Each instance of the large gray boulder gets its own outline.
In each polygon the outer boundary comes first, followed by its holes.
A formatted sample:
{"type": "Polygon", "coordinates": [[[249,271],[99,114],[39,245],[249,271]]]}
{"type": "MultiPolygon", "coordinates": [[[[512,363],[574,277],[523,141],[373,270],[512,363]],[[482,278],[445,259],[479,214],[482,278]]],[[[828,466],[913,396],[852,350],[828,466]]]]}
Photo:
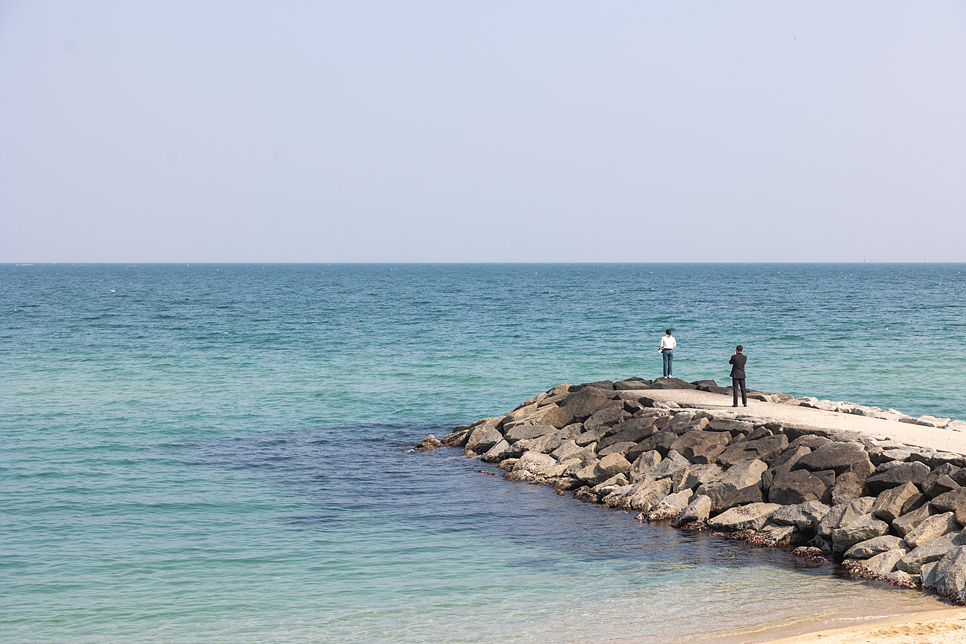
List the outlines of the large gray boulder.
{"type": "Polygon", "coordinates": [[[966,603],[966,546],[959,546],[946,553],[929,575],[936,581],[935,588],[938,594],[961,604],[966,603]]]}
{"type": "Polygon", "coordinates": [[[769,502],[785,505],[795,505],[810,501],[821,501],[828,487],[827,482],[814,473],[807,470],[802,469],[792,471],[782,475],[773,480],[768,492],[769,502]]]}
{"type": "Polygon", "coordinates": [[[792,441],[789,446],[789,449],[794,449],[800,446],[804,446],[810,449],[810,451],[818,449],[832,442],[830,439],[824,436],[813,434],[803,434],[792,441]]]}
{"type": "Polygon", "coordinates": [[[608,491],[604,496],[600,498],[600,502],[606,507],[615,507],[625,509],[629,509],[628,500],[634,494],[646,488],[654,482],[650,477],[646,477],[638,483],[629,483],[625,485],[615,487],[608,491]]]}
{"type": "Polygon", "coordinates": [[[540,404],[557,404],[570,393],[571,385],[568,384],[563,383],[553,387],[545,392],[547,397],[540,401],[539,400],[539,395],[537,402],[540,404]]]}
{"type": "Polygon", "coordinates": [[[897,562],[896,568],[910,574],[919,574],[923,566],[928,563],[940,560],[956,546],[962,545],[958,533],[949,533],[940,537],[927,542],[911,550],[897,562]]]}
{"type": "Polygon", "coordinates": [[[632,465],[627,474],[629,479],[633,483],[638,482],[648,475],[648,472],[662,461],[660,453],[655,450],[652,450],[641,454],[637,459],[633,461],[632,465]]]}
{"type": "Polygon", "coordinates": [[[829,512],[830,508],[823,503],[814,500],[794,505],[787,505],[780,508],[770,519],[774,524],[793,526],[803,532],[814,532],[818,524],[829,512]]]}
{"type": "Polygon", "coordinates": [[[862,496],[865,488],[865,480],[874,472],[874,467],[870,460],[864,460],[856,463],[845,472],[837,476],[834,484],[829,491],[829,498],[833,506],[849,502],[862,496]]]}
{"type": "Polygon", "coordinates": [[[752,423],[744,421],[721,419],[714,419],[710,421],[708,428],[713,431],[727,432],[734,436],[741,434],[748,434],[752,432],[754,428],[752,423]]]}
{"type": "Polygon", "coordinates": [[[533,409],[533,404],[524,408],[528,411],[524,414],[519,411],[510,413],[502,420],[502,427],[505,436],[510,431],[521,426],[541,424],[544,417],[555,408],[551,407],[546,407],[533,409]]]}
{"type": "Polygon", "coordinates": [[[676,413],[671,417],[665,429],[673,432],[678,435],[685,433],[693,429],[698,429],[692,426],[692,422],[696,413],[690,410],[685,410],[676,413]]]}
{"type": "Polygon", "coordinates": [[[928,504],[903,515],[892,521],[892,527],[899,536],[903,537],[921,524],[925,520],[934,513],[928,504]]]}
{"type": "Polygon", "coordinates": [[[585,430],[589,431],[604,430],[624,421],[630,418],[630,414],[625,410],[621,401],[613,401],[614,404],[609,405],[595,412],[588,418],[584,422],[585,430]]]}
{"type": "Polygon", "coordinates": [[[585,466],[584,462],[577,458],[573,458],[560,461],[561,466],[565,468],[560,478],[566,479],[567,484],[559,481],[557,485],[565,486],[560,489],[574,489],[574,487],[579,487],[583,485],[576,477],[577,473],[585,466]]]}
{"type": "MultiPolygon", "coordinates": [[[[535,398],[520,405],[516,408],[508,413],[503,418],[500,425],[504,431],[515,424],[533,415],[538,409],[538,404],[535,398]]],[[[539,411],[540,416],[548,412],[550,408],[546,407],[539,411]]]]}
{"type": "Polygon", "coordinates": [[[683,490],[694,490],[700,483],[698,476],[692,471],[694,467],[704,467],[702,466],[690,466],[676,471],[669,477],[672,482],[672,488],[675,493],[683,490]]]}
{"type": "Polygon", "coordinates": [[[480,419],[469,425],[470,430],[481,429],[486,430],[497,427],[502,423],[506,416],[497,416],[480,419]]]}
{"type": "Polygon", "coordinates": [[[647,515],[647,520],[651,522],[656,521],[674,519],[687,507],[691,500],[693,493],[689,490],[685,490],[678,492],[669,494],[651,508],[647,515]]]}
{"type": "Polygon", "coordinates": [[[590,388],[604,390],[606,391],[613,390],[613,381],[607,380],[590,382],[570,387],[570,391],[578,391],[590,388]]]}
{"type": "Polygon", "coordinates": [[[925,495],[921,493],[917,493],[908,498],[903,505],[900,512],[900,516],[908,513],[923,506],[928,504],[929,498],[925,495]]]}
{"type": "Polygon", "coordinates": [[[558,403],[557,407],[550,409],[541,419],[542,423],[551,425],[558,428],[562,428],[575,421],[575,416],[593,408],[609,400],[609,396],[600,390],[588,388],[570,394],[558,403]]]}
{"type": "Polygon", "coordinates": [[[557,428],[549,425],[516,425],[511,429],[507,430],[504,436],[508,443],[512,444],[518,441],[526,439],[533,439],[557,432],[557,428]]]}
{"type": "Polygon", "coordinates": [[[935,511],[940,513],[949,512],[959,513],[961,509],[966,509],[966,488],[960,488],[942,494],[932,499],[929,503],[935,511]]]}
{"type": "Polygon", "coordinates": [[[877,519],[870,514],[865,514],[842,527],[832,530],[832,542],[833,552],[843,553],[854,545],[886,534],[889,529],[889,525],[883,521],[877,519]]]}
{"type": "Polygon", "coordinates": [[[923,565],[920,573],[923,589],[935,589],[936,585],[938,581],[933,573],[940,562],[939,561],[935,561],[923,565]]]}
{"type": "Polygon", "coordinates": [[[832,442],[822,446],[799,459],[795,465],[794,469],[806,469],[813,472],[831,470],[837,474],[842,474],[854,466],[869,460],[866,451],[861,443],[851,442],[832,442]]]}
{"type": "Polygon", "coordinates": [[[764,426],[758,426],[750,433],[734,440],[739,443],[753,441],[768,437],[774,436],[775,434],[770,427],[762,425],[764,426]]]}
{"type": "Polygon", "coordinates": [[[507,457],[510,449],[510,445],[506,440],[502,439],[494,445],[481,457],[484,462],[498,462],[507,457]]]}
{"type": "Polygon", "coordinates": [[[470,450],[476,453],[485,453],[498,443],[504,439],[499,430],[494,427],[487,428],[489,429],[477,428],[472,432],[464,448],[470,450]],[[481,435],[477,436],[478,431],[482,431],[481,435]]]}
{"type": "Polygon", "coordinates": [[[642,488],[627,497],[626,506],[634,510],[639,510],[645,513],[649,512],[651,508],[657,504],[671,492],[671,482],[667,479],[663,479],[658,481],[654,481],[642,488]]]}
{"type": "Polygon", "coordinates": [[[622,391],[644,390],[648,389],[652,381],[643,379],[638,377],[634,377],[619,381],[615,381],[613,384],[615,390],[622,391]]]}
{"type": "Polygon", "coordinates": [[[921,484],[924,492],[929,498],[934,498],[941,495],[962,488],[959,484],[948,475],[939,476],[935,481],[926,480],[921,484]]]}
{"type": "Polygon", "coordinates": [[[920,462],[892,462],[880,465],[873,474],[866,479],[865,486],[871,495],[877,496],[888,489],[900,486],[908,482],[915,484],[922,483],[931,471],[928,466],[920,462]]]}
{"type": "Polygon", "coordinates": [[[580,447],[572,440],[568,440],[551,452],[551,456],[560,461],[568,460],[574,458],[580,458],[584,460],[591,458],[596,458],[594,446],[580,447]]]}
{"type": "Polygon", "coordinates": [[[865,477],[861,477],[855,472],[850,470],[837,477],[835,482],[829,491],[829,498],[831,505],[835,506],[850,502],[862,496],[864,489],[864,485],[865,477]]]}
{"type": "Polygon", "coordinates": [[[874,497],[861,497],[846,504],[837,506],[833,506],[823,519],[818,524],[816,531],[819,536],[827,538],[831,537],[833,531],[853,521],[863,515],[870,513],[872,507],[875,501],[874,497]]]}
{"type": "Polygon", "coordinates": [[[847,550],[844,555],[844,559],[868,559],[874,556],[885,552],[898,550],[907,551],[904,541],[898,537],[891,535],[885,535],[861,542],[854,545],[847,550]]]}
{"type": "Polygon", "coordinates": [[[714,464],[705,464],[701,465],[693,465],[674,471],[669,478],[671,479],[674,491],[678,492],[685,489],[693,490],[703,483],[721,474],[723,470],[718,466],[714,464]]]}
{"type": "Polygon", "coordinates": [[[865,569],[872,577],[882,578],[894,571],[897,563],[907,552],[903,549],[897,549],[878,554],[861,562],[861,567],[865,569]]]}
{"type": "Polygon", "coordinates": [[[710,528],[721,531],[758,530],[762,528],[768,520],[781,506],[773,503],[752,503],[752,504],[734,507],[709,520],[708,524],[710,528]]]}
{"type": "Polygon", "coordinates": [[[689,461],[676,451],[672,450],[667,452],[666,456],[659,464],[652,468],[647,472],[653,479],[660,479],[670,477],[676,472],[683,469],[690,468],[691,465],[689,461]]]}
{"type": "Polygon", "coordinates": [[[652,416],[648,417],[635,417],[615,425],[599,443],[599,447],[602,449],[614,444],[622,442],[630,442],[637,443],[651,436],[657,432],[655,425],[655,417],[652,416]]]}
{"type": "Polygon", "coordinates": [[[918,489],[912,482],[907,482],[899,486],[887,490],[881,493],[877,498],[875,503],[872,508],[871,513],[878,518],[890,523],[901,516],[903,507],[907,500],[914,495],[919,493],[918,489]]]}
{"type": "Polygon", "coordinates": [[[636,443],[628,442],[621,442],[619,443],[612,444],[605,448],[601,449],[600,443],[597,444],[598,454],[601,458],[602,457],[612,454],[620,454],[626,458],[631,447],[636,447],[636,443]]]}
{"type": "Polygon", "coordinates": [[[673,522],[675,526],[680,526],[695,522],[705,521],[709,518],[712,507],[712,503],[710,497],[699,495],[695,495],[688,505],[677,518],[673,522]]]}
{"type": "Polygon", "coordinates": [[[512,456],[519,456],[526,452],[533,451],[544,453],[550,453],[548,447],[553,437],[552,433],[530,439],[523,439],[512,442],[508,454],[512,456]]]}
{"type": "Polygon", "coordinates": [[[619,473],[623,473],[629,470],[632,465],[620,454],[609,454],[595,463],[589,464],[577,473],[577,478],[589,485],[593,485],[605,481],[619,473]]]}
{"type": "Polygon", "coordinates": [[[458,427],[452,432],[441,439],[442,444],[452,447],[460,448],[464,447],[472,431],[472,427],[458,427]]]}
{"type": "MultiPolygon", "coordinates": [[[[928,491],[944,476],[949,476],[954,482],[958,488],[960,484],[951,477],[961,469],[950,463],[944,463],[932,469],[930,475],[923,481],[922,486],[923,491],[928,491]]],[[[932,498],[944,492],[931,495],[932,498]]]]}
{"type": "Polygon", "coordinates": [[[670,431],[662,430],[645,439],[638,444],[638,448],[641,452],[646,451],[655,450],[659,452],[662,456],[666,456],[670,450],[672,445],[677,439],[677,435],[670,431]]]}
{"type": "Polygon", "coordinates": [[[757,503],[762,503],[764,499],[761,489],[758,485],[750,485],[737,491],[724,499],[721,506],[728,508],[757,503]]]}
{"type": "Polygon", "coordinates": [[[812,450],[807,446],[794,444],[798,442],[797,440],[790,445],[778,456],[772,460],[769,464],[771,468],[779,467],[788,464],[793,467],[803,456],[810,454],[812,450]]]}
{"type": "Polygon", "coordinates": [[[582,432],[582,424],[571,424],[561,429],[557,430],[549,436],[547,441],[540,451],[550,454],[567,441],[571,441],[582,432]]]}
{"type": "Polygon", "coordinates": [[[770,488],[775,478],[792,471],[795,465],[800,458],[812,452],[808,447],[798,446],[798,447],[786,449],[781,455],[771,461],[769,469],[762,476],[762,486],[766,489],[770,488]]]}
{"type": "Polygon", "coordinates": [[[696,389],[697,387],[690,383],[677,378],[670,377],[668,378],[663,378],[652,381],[649,389],[696,389]]]}
{"type": "Polygon", "coordinates": [[[930,516],[903,537],[909,547],[914,549],[928,542],[950,533],[955,532],[961,529],[952,512],[949,512],[938,515],[930,516]]]}
{"type": "Polygon", "coordinates": [[[764,461],[770,461],[781,455],[788,445],[788,437],[782,433],[777,435],[768,436],[754,440],[748,440],[731,444],[718,456],[718,462],[726,466],[730,466],[742,461],[757,459],[764,461]]]}
{"type": "Polygon", "coordinates": [[[550,455],[537,452],[528,452],[523,454],[519,460],[514,464],[512,472],[526,472],[538,477],[550,477],[559,476],[565,471],[566,467],[560,463],[550,455]]]}
{"type": "Polygon", "coordinates": [[[676,489],[681,489],[685,488],[694,489],[700,485],[713,479],[723,473],[723,468],[715,464],[701,464],[697,465],[692,465],[683,477],[679,472],[671,477],[676,489]]]}
{"type": "Polygon", "coordinates": [[[767,469],[767,465],[761,461],[756,459],[751,461],[744,461],[733,466],[718,476],[700,485],[696,491],[697,494],[707,496],[712,500],[713,511],[719,511],[725,508],[723,503],[727,498],[739,490],[760,482],[761,474],[767,469]]]}
{"type": "Polygon", "coordinates": [[[619,473],[607,480],[594,486],[591,491],[600,497],[605,496],[620,488],[627,487],[629,483],[625,475],[621,473],[619,473]]]}
{"type": "Polygon", "coordinates": [[[585,446],[594,443],[596,444],[606,432],[607,427],[598,427],[593,430],[587,430],[583,423],[580,424],[583,429],[583,431],[574,438],[574,440],[578,446],[585,446]]]}
{"type": "Polygon", "coordinates": [[[728,434],[720,432],[709,432],[698,430],[693,430],[679,436],[671,445],[671,449],[676,451],[691,462],[705,464],[714,462],[718,455],[724,451],[730,438],[728,434]]]}
{"type": "Polygon", "coordinates": [[[877,464],[881,464],[893,461],[903,462],[911,460],[912,455],[916,453],[916,449],[903,446],[901,447],[895,447],[884,449],[875,455],[877,464]]]}
{"type": "Polygon", "coordinates": [[[790,543],[797,530],[792,526],[780,526],[769,522],[755,533],[755,543],[772,547],[776,546],[781,542],[790,543]]]}

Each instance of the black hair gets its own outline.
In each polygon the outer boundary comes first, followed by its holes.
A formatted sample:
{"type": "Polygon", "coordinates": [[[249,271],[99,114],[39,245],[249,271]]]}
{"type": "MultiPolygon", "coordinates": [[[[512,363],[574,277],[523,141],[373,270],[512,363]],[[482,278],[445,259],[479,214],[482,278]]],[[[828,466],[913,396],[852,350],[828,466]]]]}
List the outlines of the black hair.
{"type": "Polygon", "coordinates": [[[667,335],[671,335],[672,331],[671,329],[666,329],[666,333],[667,335]]]}
{"type": "Polygon", "coordinates": [[[737,352],[742,352],[743,350],[743,346],[738,344],[736,348],[737,352]]]}

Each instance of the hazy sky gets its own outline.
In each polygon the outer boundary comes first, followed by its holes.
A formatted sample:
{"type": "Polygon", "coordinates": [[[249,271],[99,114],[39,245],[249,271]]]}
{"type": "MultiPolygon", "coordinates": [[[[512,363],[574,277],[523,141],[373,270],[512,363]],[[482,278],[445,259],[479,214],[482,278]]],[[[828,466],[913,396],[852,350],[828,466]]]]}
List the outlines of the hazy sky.
{"type": "Polygon", "coordinates": [[[324,2],[0,0],[0,262],[82,262],[605,261],[966,261],[966,1],[698,2],[447,1],[324,2]]]}

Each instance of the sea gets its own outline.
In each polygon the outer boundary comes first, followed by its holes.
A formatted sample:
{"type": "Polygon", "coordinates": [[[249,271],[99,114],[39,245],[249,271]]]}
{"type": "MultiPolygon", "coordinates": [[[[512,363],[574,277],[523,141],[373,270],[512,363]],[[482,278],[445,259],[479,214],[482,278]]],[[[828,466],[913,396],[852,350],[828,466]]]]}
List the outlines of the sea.
{"type": "Polygon", "coordinates": [[[499,414],[558,384],[661,375],[660,336],[671,327],[676,338],[674,376],[726,383],[734,345],[744,344],[750,388],[893,408],[911,414],[966,419],[966,264],[0,264],[0,640],[7,643],[353,643],[554,643],[749,642],[944,607],[934,595],[844,578],[832,564],[808,565],[787,553],[637,521],[634,515],[558,496],[549,487],[504,481],[497,469],[450,447],[421,454],[410,450],[423,437],[499,414]]]}

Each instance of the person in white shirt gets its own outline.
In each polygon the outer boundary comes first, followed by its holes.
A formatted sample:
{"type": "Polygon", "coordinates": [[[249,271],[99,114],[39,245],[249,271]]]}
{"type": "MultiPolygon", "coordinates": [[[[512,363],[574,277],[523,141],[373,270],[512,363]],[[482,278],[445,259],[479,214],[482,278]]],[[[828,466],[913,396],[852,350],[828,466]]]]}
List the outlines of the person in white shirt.
{"type": "Polygon", "coordinates": [[[672,373],[673,355],[673,350],[676,346],[676,341],[672,334],[672,329],[666,329],[666,335],[662,337],[660,344],[660,349],[663,359],[663,373],[665,378],[671,377],[672,373]]]}

